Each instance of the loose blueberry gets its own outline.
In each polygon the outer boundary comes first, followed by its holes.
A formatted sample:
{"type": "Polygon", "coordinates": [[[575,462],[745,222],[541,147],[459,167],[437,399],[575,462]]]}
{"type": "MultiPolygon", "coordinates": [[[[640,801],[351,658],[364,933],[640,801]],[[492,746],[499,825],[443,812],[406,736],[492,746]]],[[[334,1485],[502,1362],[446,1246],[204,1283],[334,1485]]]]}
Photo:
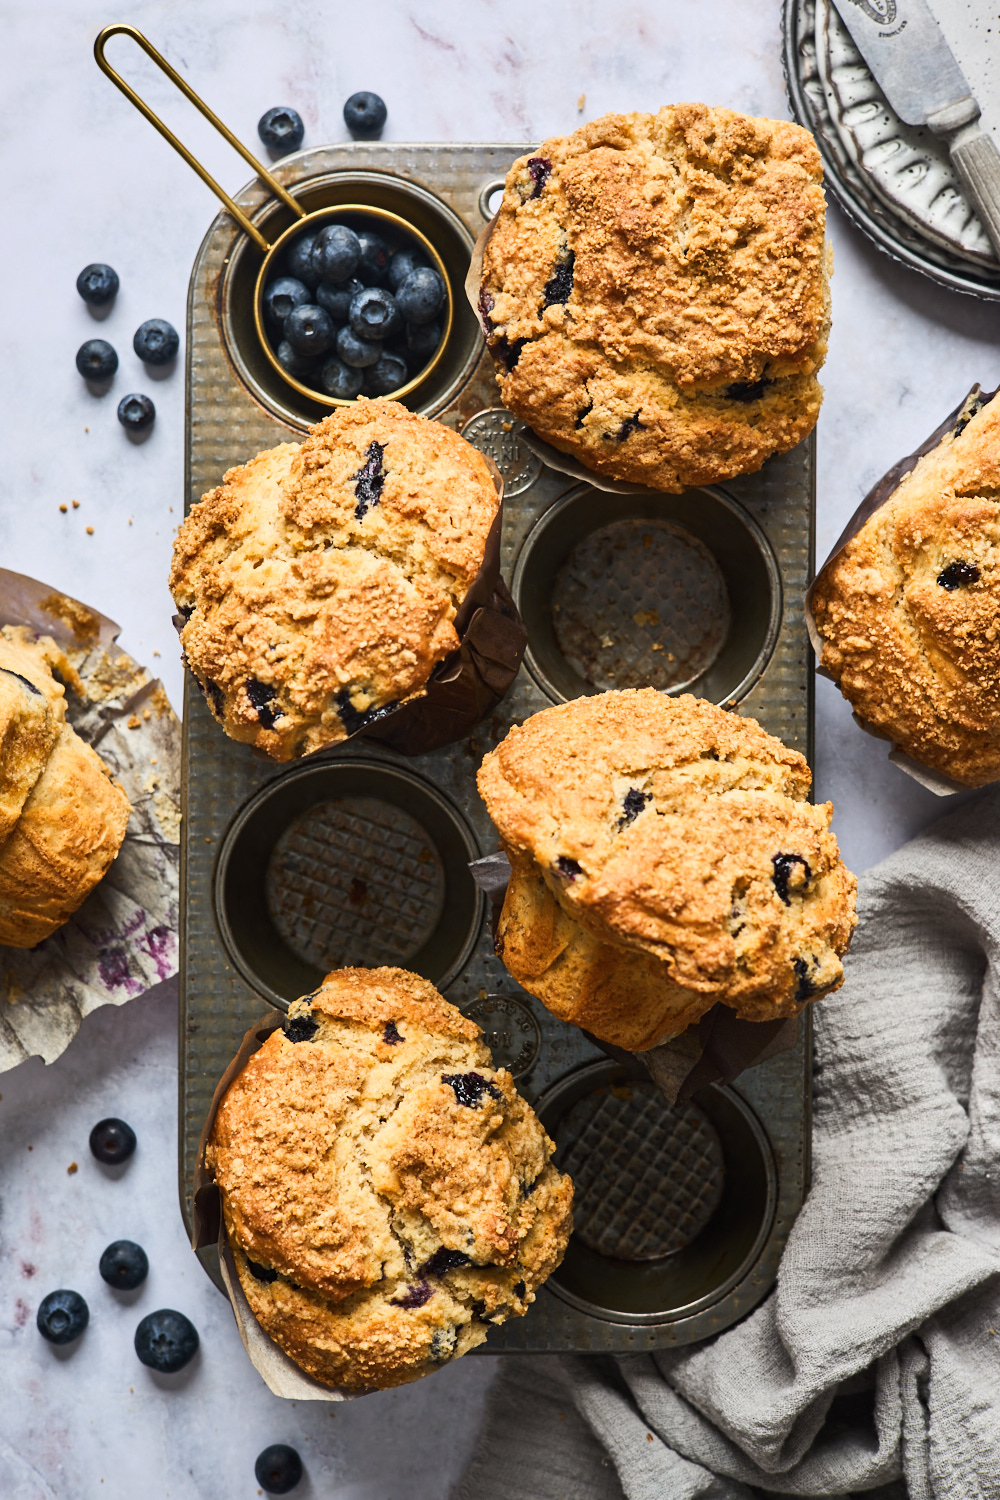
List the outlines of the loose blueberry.
{"type": "Polygon", "coordinates": [[[156,366],[166,364],[176,356],[179,348],[179,336],[171,324],[164,319],[155,318],[145,321],[134,334],[133,346],[136,356],[145,363],[156,366]]]}
{"type": "Polygon", "coordinates": [[[401,313],[408,323],[422,324],[431,322],[444,304],[446,293],[444,281],[438,272],[430,267],[416,268],[400,286],[397,293],[397,302],[401,313]]]}
{"type": "Polygon", "coordinates": [[[407,323],[406,328],[406,349],[417,360],[428,361],[438,349],[443,335],[443,328],[440,322],[434,321],[429,323],[419,324],[407,323]]]}
{"type": "Polygon", "coordinates": [[[388,269],[389,259],[389,251],[385,242],[375,231],[363,230],[358,235],[361,252],[356,275],[367,285],[374,285],[382,282],[388,269]]]}
{"type": "Polygon", "coordinates": [[[471,1108],[477,1108],[483,1096],[486,1092],[499,1103],[503,1100],[502,1091],[476,1071],[463,1074],[449,1075],[441,1075],[442,1081],[454,1090],[458,1103],[471,1108]]]}
{"type": "Polygon", "coordinates": [[[378,135],[384,127],[387,117],[387,108],[381,97],[370,91],[360,91],[350,95],[343,108],[343,117],[348,129],[353,136],[370,139],[378,135]]]}
{"type": "Polygon", "coordinates": [[[287,1494],[300,1482],[303,1472],[302,1460],[295,1449],[285,1444],[274,1444],[262,1451],[257,1457],[254,1468],[256,1481],[265,1492],[272,1494],[287,1494]]]}
{"type": "Polygon", "coordinates": [[[143,1364],[165,1373],[173,1373],[184,1367],[195,1355],[199,1346],[199,1336],[193,1324],[182,1313],[169,1309],[162,1309],[145,1316],[138,1325],[134,1341],[136,1354],[143,1364]]]}
{"type": "Polygon", "coordinates": [[[351,329],[359,338],[383,340],[394,335],[403,325],[396,302],[391,293],[382,287],[364,287],[351,301],[348,317],[351,329]]]}
{"type": "Polygon", "coordinates": [[[320,307],[314,304],[304,304],[292,310],[284,324],[285,338],[298,353],[315,356],[325,353],[333,342],[335,334],[334,325],[328,314],[320,307]]]}
{"type": "Polygon", "coordinates": [[[349,326],[344,326],[337,335],[336,343],[337,354],[346,364],[359,369],[374,365],[382,355],[382,342],[363,340],[355,335],[349,326]]]}
{"type": "Polygon", "coordinates": [[[315,287],[320,279],[314,274],[312,264],[312,254],[317,236],[315,233],[308,233],[299,236],[293,241],[286,255],[287,273],[310,287],[315,287]]]}
{"type": "Polygon", "coordinates": [[[358,235],[346,225],[332,224],[321,229],[317,235],[312,249],[312,264],[313,274],[317,281],[342,282],[354,276],[360,262],[362,251],[358,235]]]}
{"type": "Polygon", "coordinates": [[[309,302],[311,297],[310,291],[304,283],[293,277],[284,276],[276,278],[267,285],[263,295],[262,302],[265,319],[275,329],[281,328],[285,320],[294,309],[309,302]]]}
{"type": "Polygon", "coordinates": [[[405,360],[399,354],[384,352],[375,364],[364,371],[364,390],[367,395],[377,397],[386,396],[401,388],[409,380],[409,371],[405,360]]]}
{"type": "Polygon", "coordinates": [[[360,394],[364,379],[362,370],[348,365],[335,355],[331,357],[323,364],[320,375],[320,387],[328,396],[345,401],[353,400],[360,394]]]}
{"type": "Polygon", "coordinates": [[[90,305],[101,306],[113,299],[119,288],[119,279],[117,274],[109,265],[102,263],[91,263],[80,272],[76,282],[78,292],[82,299],[90,305]]]}
{"type": "Polygon", "coordinates": [[[117,1165],[129,1159],[135,1151],[137,1142],[135,1133],[129,1125],[121,1119],[110,1117],[99,1122],[91,1131],[89,1141],[91,1152],[98,1160],[106,1164],[117,1165]]]}
{"type": "Polygon", "coordinates": [[[288,340],[284,339],[279,343],[275,352],[279,363],[286,372],[297,379],[308,383],[315,375],[317,368],[317,359],[301,353],[294,348],[288,340]]]}
{"type": "Polygon", "coordinates": [[[304,124],[298,113],[289,107],[272,107],[263,114],[258,123],[258,134],[261,141],[269,150],[284,153],[294,152],[301,146],[304,136],[304,124]]]}
{"type": "Polygon", "coordinates": [[[108,379],[114,374],[118,366],[118,356],[112,345],[103,339],[91,339],[81,345],[76,356],[76,366],[78,371],[84,378],[97,381],[108,379]]]}
{"type": "Polygon", "coordinates": [[[39,1305],[36,1321],[38,1330],[46,1340],[54,1344],[62,1345],[72,1342],[83,1333],[89,1323],[89,1308],[83,1297],[75,1291],[67,1289],[59,1289],[47,1295],[39,1305]]]}
{"type": "Polygon", "coordinates": [[[145,395],[133,393],[124,397],[117,408],[118,421],[129,431],[138,432],[147,430],[155,420],[155,407],[152,401],[145,395]]]}
{"type": "Polygon", "coordinates": [[[111,1243],[102,1254],[99,1264],[100,1275],[108,1285],[120,1290],[131,1291],[141,1285],[147,1277],[149,1268],[147,1256],[141,1246],[127,1239],[111,1243]]]}
{"type": "Polygon", "coordinates": [[[402,249],[391,255],[387,271],[387,277],[391,290],[395,293],[413,270],[426,267],[426,261],[418,252],[408,249],[402,249]]]}
{"type": "Polygon", "coordinates": [[[354,278],[339,283],[323,282],[316,287],[315,297],[316,303],[325,309],[336,323],[341,324],[347,321],[350,305],[354,296],[363,289],[360,281],[354,278]]]}

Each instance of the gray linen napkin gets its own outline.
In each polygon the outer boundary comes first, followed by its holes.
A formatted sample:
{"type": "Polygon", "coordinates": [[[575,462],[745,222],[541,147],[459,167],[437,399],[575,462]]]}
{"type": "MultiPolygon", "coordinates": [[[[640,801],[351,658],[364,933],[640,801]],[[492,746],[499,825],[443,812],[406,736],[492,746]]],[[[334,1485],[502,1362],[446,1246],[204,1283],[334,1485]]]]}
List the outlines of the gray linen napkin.
{"type": "Polygon", "coordinates": [[[1000,791],[990,790],[966,803],[862,878],[857,931],[843,989],[817,1006],[812,1188],[785,1249],[775,1290],[747,1320],[711,1341],[646,1357],[507,1357],[503,1362],[476,1453],[457,1489],[457,1500],[742,1500],[757,1495],[840,1496],[860,1492],[925,1500],[998,1500],[1000,1486],[1000,791]]]}

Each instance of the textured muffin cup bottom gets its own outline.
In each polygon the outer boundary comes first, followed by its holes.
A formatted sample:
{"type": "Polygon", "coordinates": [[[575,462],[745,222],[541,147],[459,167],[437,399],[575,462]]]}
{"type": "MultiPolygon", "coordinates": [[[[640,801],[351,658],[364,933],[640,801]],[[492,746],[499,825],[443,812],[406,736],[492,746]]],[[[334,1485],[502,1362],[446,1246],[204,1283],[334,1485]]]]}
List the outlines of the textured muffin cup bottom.
{"type": "Polygon", "coordinates": [[[618,498],[583,484],[571,490],[543,513],[524,540],[515,564],[511,591],[529,634],[525,663],[544,692],[556,702],[617,688],[652,686],[671,693],[688,690],[726,707],[739,701],[759,679],[775,646],[781,619],[781,576],[770,546],[759,527],[738,503],[717,489],[690,490],[677,497],[654,493],[618,498]]]}
{"type": "Polygon", "coordinates": [[[609,1060],[588,1065],[556,1083],[535,1105],[540,1120],[557,1144],[556,1163],[575,1177],[574,1231],[564,1261],[545,1284],[554,1294],[577,1309],[608,1322],[645,1325],[684,1319],[720,1301],[751,1273],[768,1238],[777,1200],[777,1177],[770,1145],[757,1118],[736,1091],[716,1084],[698,1092],[690,1105],[672,1109],[640,1067],[628,1068],[609,1060]]]}
{"type": "Polygon", "coordinates": [[[253,989],[279,1010],[318,987],[327,971],[342,967],[404,966],[442,988],[452,981],[470,957],[481,928],[484,902],[467,869],[479,853],[471,831],[459,811],[427,782],[412,772],[368,760],[347,759],[299,767],[267,785],[237,813],[221,845],[214,877],[214,908],[219,934],[236,969],[253,989]]]}

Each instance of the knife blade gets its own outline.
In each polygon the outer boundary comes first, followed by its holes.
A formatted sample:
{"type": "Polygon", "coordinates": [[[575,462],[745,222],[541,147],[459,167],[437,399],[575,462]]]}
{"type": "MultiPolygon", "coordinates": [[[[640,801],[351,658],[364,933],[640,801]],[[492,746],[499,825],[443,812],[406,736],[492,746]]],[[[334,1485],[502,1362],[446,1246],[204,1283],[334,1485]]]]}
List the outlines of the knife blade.
{"type": "Polygon", "coordinates": [[[909,126],[926,126],[946,140],[952,158],[1000,260],[1000,155],[992,139],[979,128],[980,108],[926,0],[834,0],[835,7],[894,112],[909,126]]]}

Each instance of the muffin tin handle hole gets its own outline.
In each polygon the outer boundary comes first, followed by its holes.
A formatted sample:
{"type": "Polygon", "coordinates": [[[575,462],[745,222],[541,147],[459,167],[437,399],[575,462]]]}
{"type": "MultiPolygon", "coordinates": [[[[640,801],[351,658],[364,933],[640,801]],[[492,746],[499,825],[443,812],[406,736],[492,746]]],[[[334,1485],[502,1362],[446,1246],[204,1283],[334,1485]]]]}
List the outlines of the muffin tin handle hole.
{"type": "Polygon", "coordinates": [[[499,209],[502,199],[505,183],[504,177],[488,181],[482,188],[479,197],[479,209],[482,216],[485,220],[491,220],[499,209]]]}

